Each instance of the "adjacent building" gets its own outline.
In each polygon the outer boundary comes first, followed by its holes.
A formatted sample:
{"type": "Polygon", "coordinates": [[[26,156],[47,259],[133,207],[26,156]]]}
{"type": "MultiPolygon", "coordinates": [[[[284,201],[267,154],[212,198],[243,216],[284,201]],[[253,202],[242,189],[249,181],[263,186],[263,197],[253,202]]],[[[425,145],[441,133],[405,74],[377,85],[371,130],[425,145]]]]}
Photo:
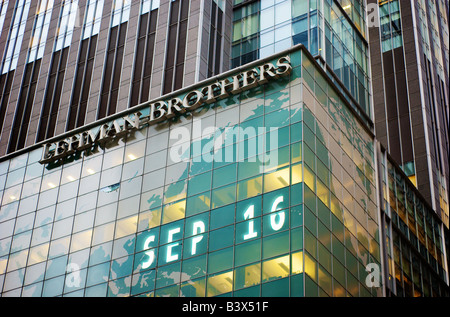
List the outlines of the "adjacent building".
{"type": "Polygon", "coordinates": [[[138,0],[5,0],[0,3],[0,292],[2,296],[177,296],[198,297],[229,296],[245,297],[304,296],[449,296],[448,255],[448,3],[443,1],[414,1],[250,0],[138,0]],[[368,18],[373,8],[377,15],[375,27],[368,18]],[[422,54],[403,46],[420,47],[422,54]]]}
{"type": "Polygon", "coordinates": [[[414,267],[419,261],[407,255],[405,259],[400,249],[406,249],[413,256],[419,252],[431,265],[434,271],[445,277],[443,270],[449,258],[444,250],[441,238],[430,239],[436,230],[440,236],[445,235],[444,241],[448,245],[449,211],[449,105],[448,100],[449,82],[448,1],[403,1],[367,1],[373,5],[378,3],[380,28],[369,28],[376,136],[389,157],[387,161],[395,162],[397,169],[391,167],[386,178],[390,192],[385,194],[386,206],[384,207],[387,229],[397,236],[397,232],[402,232],[393,248],[394,263],[390,263],[390,275],[395,276],[396,283],[392,282],[391,291],[398,294],[412,295],[429,293],[425,285],[429,285],[429,281],[424,281],[421,291],[420,282],[423,272],[414,267]],[[418,190],[427,206],[424,216],[417,217],[417,206],[412,198],[415,194],[407,188],[418,190]],[[399,169],[408,178],[410,182],[398,178],[399,169]],[[433,250],[435,242],[441,245],[436,255],[433,250]],[[430,245],[432,257],[425,251],[430,245]],[[413,270],[409,270],[409,263],[413,263],[413,270]],[[407,268],[402,268],[405,261],[407,268]],[[395,223],[391,229],[391,222],[395,223]]]}

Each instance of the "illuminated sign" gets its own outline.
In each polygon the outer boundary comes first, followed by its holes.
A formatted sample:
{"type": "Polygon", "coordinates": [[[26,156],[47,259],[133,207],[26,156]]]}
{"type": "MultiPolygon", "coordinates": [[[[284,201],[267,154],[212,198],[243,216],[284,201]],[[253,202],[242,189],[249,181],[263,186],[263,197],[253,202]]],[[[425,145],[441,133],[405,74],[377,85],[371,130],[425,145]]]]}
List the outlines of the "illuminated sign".
{"type": "MultiPolygon", "coordinates": [[[[188,238],[184,240],[188,245],[182,246],[182,240],[183,234],[182,229],[183,225],[177,223],[159,232],[159,228],[150,230],[143,244],[143,249],[145,256],[141,263],[141,269],[153,268],[156,264],[158,240],[159,238],[159,245],[163,245],[159,249],[159,263],[165,264],[179,260],[182,255],[180,250],[184,249],[184,255],[189,257],[198,254],[203,253],[198,246],[203,242],[206,244],[206,224],[204,220],[196,220],[186,226],[187,234],[188,238]]],[[[283,209],[281,205],[285,200],[284,196],[280,195],[273,200],[268,216],[263,218],[264,227],[274,232],[282,230],[287,222],[287,215],[288,209],[283,209]]],[[[240,241],[245,241],[260,237],[262,233],[260,225],[255,225],[256,211],[255,204],[250,204],[242,214],[242,210],[238,211],[245,220],[242,224],[245,233],[240,237],[236,238],[240,241]]],[[[258,210],[259,215],[262,210],[258,210]]]]}
{"type": "Polygon", "coordinates": [[[73,154],[82,152],[91,149],[96,146],[104,146],[144,127],[161,122],[174,117],[178,114],[183,114],[188,113],[198,108],[204,104],[210,104],[228,97],[267,83],[269,80],[288,75],[292,69],[289,56],[285,56],[278,59],[275,65],[271,63],[266,63],[224,79],[218,80],[198,90],[194,90],[190,91],[181,99],[177,97],[166,100],[151,102],[144,108],[133,113],[103,124],[87,131],[75,134],[58,141],[44,144],[42,157],[40,163],[45,164],[57,161],[65,158],[73,154]],[[145,116],[143,113],[149,113],[145,116]]]}

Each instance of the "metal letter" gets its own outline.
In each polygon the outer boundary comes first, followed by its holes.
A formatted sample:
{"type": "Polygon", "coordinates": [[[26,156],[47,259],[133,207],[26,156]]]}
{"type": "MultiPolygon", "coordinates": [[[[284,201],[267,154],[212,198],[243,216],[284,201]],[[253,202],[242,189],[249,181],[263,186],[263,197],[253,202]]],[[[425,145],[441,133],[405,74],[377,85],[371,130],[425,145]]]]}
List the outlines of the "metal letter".
{"type": "Polygon", "coordinates": [[[167,104],[163,101],[158,101],[150,105],[150,115],[149,124],[150,124],[165,120],[165,116],[167,107],[167,104]],[[159,116],[155,117],[155,112],[158,112],[159,116]]]}
{"type": "Polygon", "coordinates": [[[277,71],[276,71],[278,75],[282,76],[287,75],[291,72],[292,68],[291,64],[290,63],[290,57],[288,56],[284,56],[286,57],[281,57],[277,62],[277,67],[278,67],[277,71]]]}
{"type": "MultiPolygon", "coordinates": [[[[142,268],[145,269],[151,266],[155,258],[154,250],[151,250],[144,253],[150,258],[148,260],[142,263],[142,268]]],[[[149,245],[150,243],[155,241],[155,236],[153,235],[149,237],[148,237],[144,243],[144,250],[148,250],[149,249],[149,245]]]]}
{"type": "MultiPolygon", "coordinates": [[[[205,224],[202,222],[204,221],[198,221],[193,223],[193,233],[194,235],[205,232],[205,224]]],[[[193,238],[192,240],[192,244],[191,255],[197,254],[196,253],[196,247],[199,242],[203,239],[203,235],[199,235],[199,236],[193,238]]]]}
{"type": "Polygon", "coordinates": [[[183,100],[183,107],[188,109],[190,111],[194,110],[201,106],[203,102],[203,99],[204,95],[199,91],[195,90],[193,91],[192,91],[185,96],[183,100]],[[195,97],[195,101],[191,104],[190,103],[191,98],[195,97]]]}

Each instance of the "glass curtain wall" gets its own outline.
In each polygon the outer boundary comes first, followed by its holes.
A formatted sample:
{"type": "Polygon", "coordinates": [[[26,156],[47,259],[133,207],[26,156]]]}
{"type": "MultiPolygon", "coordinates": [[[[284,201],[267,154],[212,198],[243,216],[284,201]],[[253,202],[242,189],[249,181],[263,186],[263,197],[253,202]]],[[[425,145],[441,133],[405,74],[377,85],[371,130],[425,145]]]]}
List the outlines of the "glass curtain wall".
{"type": "Polygon", "coordinates": [[[364,11],[360,1],[344,1],[340,4],[330,0],[321,1],[287,0],[282,1],[266,0],[247,3],[243,1],[235,1],[233,19],[232,50],[232,68],[236,67],[283,50],[300,43],[307,47],[313,56],[320,56],[325,61],[331,77],[342,87],[342,91],[356,110],[370,120],[371,116],[370,103],[370,82],[368,72],[368,45],[364,36],[365,24],[361,22],[364,18],[364,11]]]}
{"type": "Polygon", "coordinates": [[[1,210],[0,215],[0,281],[2,296],[339,296],[380,296],[381,288],[366,285],[367,264],[381,265],[377,213],[373,138],[351,111],[316,62],[300,49],[289,54],[293,68],[290,75],[198,109],[193,116],[182,115],[176,120],[136,131],[133,137],[119,140],[114,146],[57,166],[44,166],[39,163],[41,148],[0,163],[1,210]],[[179,140],[179,131],[192,133],[188,140],[179,140]]]}

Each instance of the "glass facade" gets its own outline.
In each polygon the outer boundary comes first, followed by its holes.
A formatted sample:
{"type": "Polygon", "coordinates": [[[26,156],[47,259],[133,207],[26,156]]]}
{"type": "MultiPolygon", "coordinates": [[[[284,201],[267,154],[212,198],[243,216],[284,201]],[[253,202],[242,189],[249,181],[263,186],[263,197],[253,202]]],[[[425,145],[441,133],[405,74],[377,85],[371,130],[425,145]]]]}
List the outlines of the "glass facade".
{"type": "Polygon", "coordinates": [[[434,212],[423,199],[409,180],[404,172],[385,154],[382,165],[383,202],[381,207],[385,214],[386,247],[388,259],[389,283],[388,288],[398,296],[412,297],[431,296],[437,297],[444,296],[449,296],[448,289],[445,285],[448,277],[445,267],[446,258],[445,258],[442,221],[438,219],[434,212]]]}
{"type": "MultiPolygon", "coordinates": [[[[0,162],[1,209],[0,214],[0,287],[2,296],[331,296],[382,296],[382,287],[372,287],[367,281],[367,265],[381,266],[379,229],[373,136],[353,113],[347,103],[309,53],[298,47],[287,52],[293,69],[289,75],[201,107],[190,115],[185,114],[156,126],[145,127],[107,147],[85,155],[77,155],[63,164],[40,165],[42,147],[0,162]]],[[[279,56],[272,56],[270,62],[274,64],[279,56]]],[[[132,110],[148,111],[144,106],[132,110]]]]}
{"type": "Polygon", "coordinates": [[[365,16],[366,8],[366,1],[360,0],[339,0],[337,1],[351,20],[359,32],[366,38],[366,20],[365,16]]]}
{"type": "MultiPolygon", "coordinates": [[[[365,29],[358,22],[358,14],[364,14],[365,11],[356,10],[352,15],[353,19],[349,17],[349,4],[346,4],[343,8],[337,5],[335,1],[324,1],[324,30],[325,38],[324,57],[327,66],[327,70],[331,73],[330,77],[337,82],[338,87],[343,87],[341,90],[344,95],[352,106],[367,123],[374,119],[371,110],[371,104],[369,70],[368,44],[361,30],[365,29]]],[[[356,0],[351,2],[354,4],[353,8],[359,7],[360,2],[356,0]]],[[[341,1],[347,3],[349,1],[341,1]]]]}
{"type": "Polygon", "coordinates": [[[288,48],[296,44],[301,43],[305,45],[314,55],[319,53],[319,37],[318,32],[319,24],[318,10],[316,1],[311,1],[311,6],[309,1],[276,1],[257,1],[245,6],[240,7],[234,11],[233,39],[233,67],[248,63],[260,57],[265,57],[288,48]]]}
{"type": "Polygon", "coordinates": [[[370,83],[368,73],[368,53],[367,42],[365,38],[365,25],[362,21],[365,15],[364,6],[358,1],[320,1],[286,0],[282,1],[262,0],[246,4],[242,1],[235,1],[233,20],[232,49],[232,68],[283,50],[300,43],[307,47],[313,56],[320,56],[327,66],[330,76],[334,80],[353,107],[363,116],[368,116],[368,123],[372,115],[370,108],[370,83]]]}
{"type": "Polygon", "coordinates": [[[3,0],[0,4],[0,36],[1,34],[6,14],[6,12],[9,2],[9,0],[3,0]]]}
{"type": "Polygon", "coordinates": [[[131,7],[131,2],[130,2],[126,0],[115,0],[113,6],[112,18],[111,27],[113,27],[126,22],[128,21],[131,7]]]}

